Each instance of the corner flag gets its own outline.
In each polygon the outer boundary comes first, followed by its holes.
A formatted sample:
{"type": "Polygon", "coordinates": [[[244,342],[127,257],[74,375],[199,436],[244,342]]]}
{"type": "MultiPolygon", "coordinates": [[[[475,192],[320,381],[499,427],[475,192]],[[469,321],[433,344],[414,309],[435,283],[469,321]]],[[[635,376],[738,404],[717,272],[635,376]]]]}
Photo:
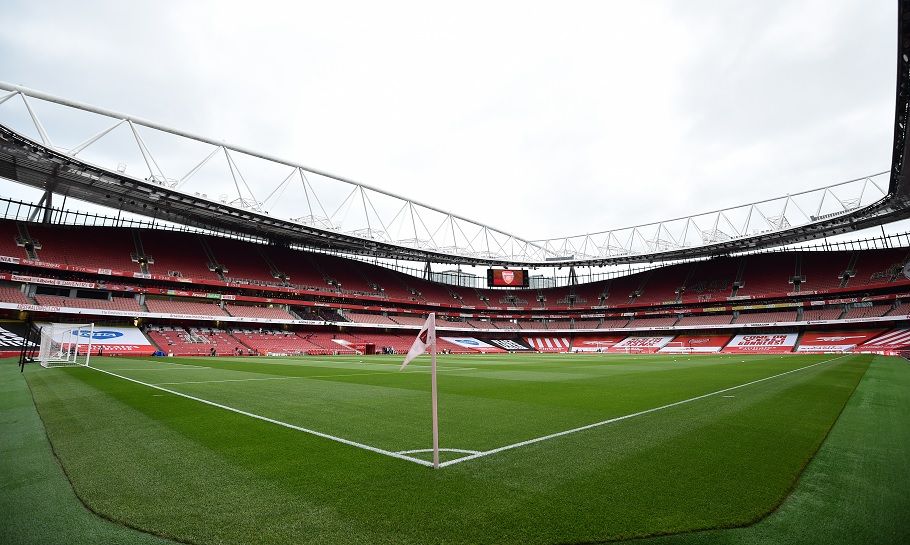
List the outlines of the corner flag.
{"type": "Polygon", "coordinates": [[[435,331],[435,313],[431,313],[425,323],[411,347],[400,369],[401,371],[416,357],[425,353],[428,347],[432,346],[435,357],[436,338],[435,331]]]}
{"type": "Polygon", "coordinates": [[[413,359],[425,353],[429,347],[431,355],[431,393],[432,415],[433,455],[433,467],[438,469],[439,463],[438,405],[437,400],[437,369],[436,360],[437,344],[435,328],[435,313],[430,313],[423,327],[417,336],[399,370],[403,370],[413,359]]]}

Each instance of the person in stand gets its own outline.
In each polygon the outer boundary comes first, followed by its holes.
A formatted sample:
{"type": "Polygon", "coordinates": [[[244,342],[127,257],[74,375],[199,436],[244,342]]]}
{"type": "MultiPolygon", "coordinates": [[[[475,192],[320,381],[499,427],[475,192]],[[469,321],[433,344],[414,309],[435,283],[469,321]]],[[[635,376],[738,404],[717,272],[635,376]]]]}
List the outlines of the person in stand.
{"type": "Polygon", "coordinates": [[[216,355],[216,349],[213,345],[210,349],[210,355],[211,357],[215,357],[216,355]]]}

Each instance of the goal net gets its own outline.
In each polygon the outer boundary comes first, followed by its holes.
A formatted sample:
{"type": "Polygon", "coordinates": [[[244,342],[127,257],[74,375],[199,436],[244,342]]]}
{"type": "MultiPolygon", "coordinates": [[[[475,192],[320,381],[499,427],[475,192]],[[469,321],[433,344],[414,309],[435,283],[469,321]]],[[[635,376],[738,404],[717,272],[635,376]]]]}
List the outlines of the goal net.
{"type": "Polygon", "coordinates": [[[87,366],[89,362],[94,331],[94,324],[46,324],[41,327],[38,360],[43,367],[53,367],[73,365],[87,366]]]}

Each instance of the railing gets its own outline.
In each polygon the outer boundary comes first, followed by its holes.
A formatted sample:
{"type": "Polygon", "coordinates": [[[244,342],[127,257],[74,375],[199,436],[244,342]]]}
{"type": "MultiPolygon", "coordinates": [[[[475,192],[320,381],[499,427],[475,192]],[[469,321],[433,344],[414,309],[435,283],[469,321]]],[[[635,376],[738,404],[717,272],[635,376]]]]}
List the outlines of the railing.
{"type": "MultiPolygon", "coordinates": [[[[196,228],[153,219],[143,219],[119,213],[115,216],[60,208],[0,197],[0,218],[26,222],[39,221],[53,225],[97,227],[113,227],[164,230],[220,237],[260,244],[268,244],[267,240],[224,230],[196,228]]],[[[804,252],[829,251],[855,251],[906,247],[910,252],[910,231],[846,241],[808,243],[768,249],[753,250],[728,254],[734,257],[799,251],[804,252]]],[[[588,274],[576,272],[576,282],[580,284],[609,280],[672,265],[706,261],[711,257],[698,258],[633,266],[611,266],[609,270],[595,272],[589,269],[588,274]]],[[[291,245],[296,250],[342,257],[379,266],[418,278],[426,278],[425,269],[389,260],[355,254],[349,254],[321,248],[291,245]]],[[[459,276],[453,271],[431,272],[432,281],[456,287],[482,288],[483,277],[462,272],[459,276]]],[[[570,285],[571,275],[540,276],[552,287],[565,287],[570,285]]],[[[562,269],[557,265],[553,265],[556,270],[562,269]]],[[[487,288],[507,290],[511,288],[487,288]]]]}

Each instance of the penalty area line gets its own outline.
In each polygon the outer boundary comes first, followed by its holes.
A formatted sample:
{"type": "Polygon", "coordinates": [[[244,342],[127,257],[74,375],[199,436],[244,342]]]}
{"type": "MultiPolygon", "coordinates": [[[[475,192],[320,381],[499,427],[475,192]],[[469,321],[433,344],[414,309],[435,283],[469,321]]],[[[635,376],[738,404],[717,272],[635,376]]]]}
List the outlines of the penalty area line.
{"type": "Polygon", "coordinates": [[[434,467],[431,462],[354,441],[281,421],[201,398],[186,394],[157,385],[144,382],[109,371],[87,365],[87,368],[141,385],[228,411],[312,435],[379,454],[429,467],[434,467]]]}
{"type": "Polygon", "coordinates": [[[441,468],[525,446],[564,436],[644,415],[714,396],[807,369],[846,357],[847,355],[840,356],[770,376],[705,394],[637,412],[554,433],[519,442],[440,463],[439,467],[441,468]]]}

